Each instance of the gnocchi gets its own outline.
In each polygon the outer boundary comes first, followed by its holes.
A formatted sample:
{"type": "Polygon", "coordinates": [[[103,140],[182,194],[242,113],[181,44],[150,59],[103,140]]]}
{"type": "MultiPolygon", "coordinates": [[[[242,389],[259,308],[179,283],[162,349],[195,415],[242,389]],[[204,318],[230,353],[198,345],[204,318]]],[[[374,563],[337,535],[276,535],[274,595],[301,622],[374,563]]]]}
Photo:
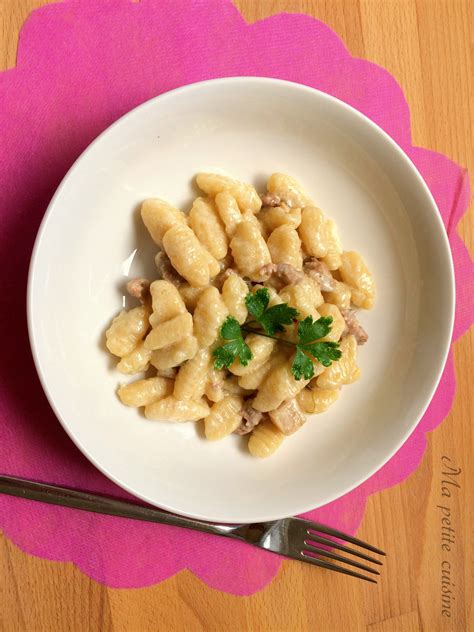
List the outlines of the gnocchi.
{"type": "Polygon", "coordinates": [[[133,352],[136,347],[144,337],[150,327],[148,319],[149,311],[144,306],[134,308],[128,311],[123,310],[112,322],[111,326],[106,330],[106,346],[111,353],[122,358],[133,352]]]}
{"type": "Polygon", "coordinates": [[[248,446],[249,452],[254,456],[262,458],[268,457],[276,451],[283,441],[286,436],[269,420],[266,419],[254,428],[254,429],[250,435],[248,446]]]}
{"type": "Polygon", "coordinates": [[[141,217],[153,240],[157,245],[161,246],[164,234],[171,228],[178,224],[187,224],[187,217],[183,212],[164,201],[160,199],[148,199],[143,202],[141,209],[141,217]]]}
{"type": "Polygon", "coordinates": [[[194,332],[200,348],[207,347],[211,345],[218,338],[220,327],[228,314],[227,308],[217,288],[211,286],[203,291],[199,297],[193,314],[194,332]]]}
{"type": "Polygon", "coordinates": [[[138,380],[129,384],[123,385],[118,389],[118,395],[122,403],[128,406],[139,407],[148,405],[172,394],[173,390],[173,380],[161,377],[155,377],[151,378],[138,380]]]}
{"type": "Polygon", "coordinates": [[[209,414],[204,420],[205,435],[207,439],[212,441],[221,439],[235,431],[241,422],[242,398],[236,395],[229,395],[213,405],[209,414]]]}
{"type": "Polygon", "coordinates": [[[205,438],[214,442],[231,434],[247,436],[250,455],[264,458],[274,453],[285,439],[303,427],[307,415],[322,414],[338,400],[342,387],[356,381],[361,374],[357,362],[358,345],[367,341],[367,335],[357,319],[357,309],[372,309],[375,301],[375,280],[358,252],[343,251],[336,223],[317,208],[294,177],[274,172],[267,181],[267,191],[259,195],[252,185],[215,173],[199,173],[195,180],[203,194],[195,199],[188,214],[158,198],[145,199],[141,207],[141,217],[158,251],[155,258],[160,280],[134,279],[127,284],[127,291],[142,305],[119,312],[105,332],[105,346],[117,359],[117,369],[121,374],[143,376],[118,388],[118,400],[127,407],[144,408],[145,417],[152,421],[185,422],[203,420],[205,438]],[[267,329],[259,311],[288,314],[283,326],[267,329]],[[313,349],[338,350],[335,356],[324,356],[313,349]],[[266,290],[265,305],[256,309],[262,288],[266,290]],[[215,360],[230,354],[222,364],[215,360]],[[296,369],[299,360],[307,369],[296,369]],[[305,343],[302,332],[310,331],[305,343]]]}
{"type": "Polygon", "coordinates": [[[326,218],[321,210],[315,207],[310,206],[303,209],[301,223],[298,230],[305,249],[308,254],[321,259],[328,266],[329,270],[337,270],[341,264],[341,256],[342,250],[336,224],[331,220],[326,218]]]}
{"type": "Polygon", "coordinates": [[[199,188],[210,196],[215,196],[220,193],[226,191],[230,193],[235,199],[241,211],[244,212],[248,210],[255,212],[259,211],[262,205],[261,200],[255,188],[250,185],[232,179],[228,177],[217,174],[207,173],[201,173],[196,176],[196,181],[199,188]]]}
{"type": "Polygon", "coordinates": [[[375,299],[375,284],[373,278],[361,256],[356,252],[344,252],[341,257],[341,261],[340,272],[342,279],[351,290],[351,301],[358,307],[366,309],[372,309],[375,299]]]}
{"type": "Polygon", "coordinates": [[[168,230],[164,235],[163,240],[163,247],[173,266],[181,276],[187,280],[192,287],[201,287],[209,284],[211,274],[209,265],[212,255],[206,251],[191,228],[184,224],[182,225],[176,225],[168,230]]]}
{"type": "Polygon", "coordinates": [[[241,275],[249,278],[253,281],[258,281],[264,278],[260,273],[261,268],[267,264],[271,263],[271,256],[267,245],[260,231],[258,224],[249,218],[244,218],[237,226],[230,244],[232,255],[238,270],[241,275]]]}
{"type": "Polygon", "coordinates": [[[338,398],[340,393],[340,389],[323,389],[315,386],[314,388],[304,388],[297,396],[297,401],[303,411],[310,414],[321,413],[326,411],[338,398]]]}
{"type": "Polygon", "coordinates": [[[207,200],[199,197],[194,202],[189,215],[189,224],[200,242],[215,259],[222,259],[226,256],[228,247],[228,238],[223,224],[216,209],[216,203],[211,199],[207,200]]]}
{"type": "Polygon", "coordinates": [[[239,275],[232,273],[225,281],[222,288],[222,299],[230,315],[234,316],[240,324],[245,322],[248,313],[245,301],[246,296],[248,292],[248,287],[244,280],[239,275]]]}
{"type": "Polygon", "coordinates": [[[303,266],[303,259],[300,239],[296,230],[287,224],[284,224],[273,231],[270,235],[267,241],[267,245],[270,252],[271,258],[273,263],[285,263],[291,265],[297,270],[301,270],[303,266]]]}

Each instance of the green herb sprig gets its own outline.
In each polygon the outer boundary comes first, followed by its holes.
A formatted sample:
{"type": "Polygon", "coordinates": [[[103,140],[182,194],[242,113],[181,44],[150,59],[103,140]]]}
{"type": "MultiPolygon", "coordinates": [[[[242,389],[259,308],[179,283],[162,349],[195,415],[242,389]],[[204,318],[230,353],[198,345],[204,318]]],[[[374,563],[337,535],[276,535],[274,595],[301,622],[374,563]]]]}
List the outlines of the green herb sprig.
{"type": "Polygon", "coordinates": [[[215,359],[214,363],[214,367],[219,370],[223,368],[228,368],[238,356],[241,365],[246,366],[253,357],[250,347],[246,343],[243,337],[241,327],[238,321],[233,316],[228,316],[224,322],[220,329],[220,336],[225,340],[230,341],[222,346],[215,349],[213,355],[215,359]]]}
{"type": "Polygon", "coordinates": [[[321,341],[331,330],[333,317],[322,317],[316,320],[309,316],[301,321],[297,321],[298,312],[286,303],[282,303],[269,307],[270,295],[268,289],[262,288],[253,293],[247,294],[245,302],[249,313],[254,319],[247,322],[241,326],[235,318],[231,316],[227,317],[220,329],[220,337],[229,342],[213,350],[214,365],[216,369],[228,368],[237,357],[243,366],[247,366],[253,355],[250,348],[244,340],[243,333],[255,333],[295,347],[295,355],[292,363],[291,370],[296,380],[305,379],[311,379],[314,375],[314,369],[312,357],[326,367],[330,366],[332,362],[341,359],[341,353],[338,342],[321,341]],[[285,327],[295,322],[299,322],[297,328],[298,338],[297,343],[275,335],[285,331],[285,327]]]}

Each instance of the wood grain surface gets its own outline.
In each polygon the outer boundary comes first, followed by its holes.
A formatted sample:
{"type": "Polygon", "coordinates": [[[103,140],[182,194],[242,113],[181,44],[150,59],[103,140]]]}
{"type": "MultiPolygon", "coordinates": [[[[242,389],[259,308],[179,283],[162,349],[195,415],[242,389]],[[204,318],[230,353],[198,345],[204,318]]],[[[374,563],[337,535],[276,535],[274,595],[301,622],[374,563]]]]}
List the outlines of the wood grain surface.
{"type": "MultiPolygon", "coordinates": [[[[273,583],[258,594],[244,598],[227,595],[208,588],[186,571],[154,587],[134,590],[116,590],[103,587],[86,577],[71,564],[48,562],[24,554],[4,537],[0,535],[0,629],[6,632],[111,630],[119,631],[235,631],[368,632],[455,631],[474,630],[473,597],[473,509],[474,500],[473,435],[473,330],[455,345],[455,362],[458,388],[453,410],[441,426],[428,437],[429,446],[420,468],[402,484],[370,498],[359,534],[364,540],[382,544],[388,555],[381,582],[375,586],[293,562],[285,562],[273,583]],[[456,541],[449,558],[452,595],[450,617],[442,615],[442,549],[441,482],[447,465],[462,468],[457,478],[460,485],[450,500],[451,519],[456,541]]],[[[474,174],[473,110],[474,106],[474,3],[467,0],[237,0],[236,5],[249,22],[283,11],[307,13],[325,22],[339,34],[353,55],[374,61],[392,73],[404,89],[411,111],[414,143],[444,153],[474,174]]],[[[46,2],[39,0],[0,0],[0,69],[14,67],[19,29],[30,12],[46,2]]],[[[474,215],[472,211],[461,221],[459,232],[473,254],[474,215]]]]}

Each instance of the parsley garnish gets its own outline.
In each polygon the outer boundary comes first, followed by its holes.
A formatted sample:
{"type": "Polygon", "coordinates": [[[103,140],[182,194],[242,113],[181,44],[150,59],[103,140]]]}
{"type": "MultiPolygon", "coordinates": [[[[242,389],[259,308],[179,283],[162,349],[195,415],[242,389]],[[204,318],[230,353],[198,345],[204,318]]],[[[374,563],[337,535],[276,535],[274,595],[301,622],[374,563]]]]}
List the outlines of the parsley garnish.
{"type": "Polygon", "coordinates": [[[318,341],[330,332],[333,319],[330,317],[322,317],[315,321],[309,316],[298,324],[298,342],[296,346],[297,350],[292,365],[292,371],[296,379],[299,380],[303,377],[310,380],[314,375],[313,363],[307,354],[309,354],[326,367],[330,366],[332,362],[341,358],[341,353],[338,342],[318,341]]]}
{"type": "Polygon", "coordinates": [[[223,368],[227,368],[232,364],[236,357],[238,357],[242,365],[246,366],[253,356],[249,347],[244,341],[240,325],[234,317],[228,316],[221,327],[220,332],[221,337],[229,342],[222,346],[215,349],[213,355],[215,359],[214,363],[214,367],[219,370],[223,368]]]}
{"type": "Polygon", "coordinates": [[[246,305],[249,312],[261,326],[267,334],[272,335],[284,331],[284,325],[290,325],[298,314],[297,310],[289,306],[285,303],[275,305],[267,309],[270,298],[269,289],[264,288],[256,290],[255,294],[249,293],[246,298],[246,305]]]}
{"type": "Polygon", "coordinates": [[[305,379],[310,380],[314,375],[313,361],[310,356],[326,367],[330,366],[332,362],[341,359],[341,353],[338,342],[321,341],[331,330],[333,317],[322,317],[315,321],[309,316],[298,323],[298,339],[296,343],[273,335],[285,331],[285,325],[290,325],[298,316],[297,310],[284,303],[268,308],[270,297],[268,289],[262,288],[253,293],[247,294],[246,299],[247,310],[256,319],[248,322],[241,327],[237,320],[231,316],[227,317],[220,330],[221,338],[230,341],[214,350],[213,355],[215,359],[213,366],[217,369],[228,368],[238,356],[242,365],[246,366],[253,356],[250,348],[246,343],[241,332],[253,333],[272,338],[286,344],[293,345],[296,349],[291,369],[296,380],[305,379]],[[252,323],[261,326],[262,331],[249,327],[252,323]]]}
{"type": "Polygon", "coordinates": [[[314,375],[314,369],[312,360],[303,352],[299,346],[297,346],[295,357],[294,357],[291,369],[294,376],[296,380],[300,380],[303,376],[306,379],[311,379],[314,375]]]}

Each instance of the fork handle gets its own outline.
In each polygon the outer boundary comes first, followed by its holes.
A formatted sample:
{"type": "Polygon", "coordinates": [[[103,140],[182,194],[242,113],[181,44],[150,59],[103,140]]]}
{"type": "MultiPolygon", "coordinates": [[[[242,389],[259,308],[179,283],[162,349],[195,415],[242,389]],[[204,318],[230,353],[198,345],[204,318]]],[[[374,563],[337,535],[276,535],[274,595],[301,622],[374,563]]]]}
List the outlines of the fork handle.
{"type": "Polygon", "coordinates": [[[97,513],[181,527],[218,535],[230,537],[237,537],[233,534],[237,526],[214,524],[172,514],[161,510],[124,501],[109,497],[80,491],[70,488],[47,484],[16,477],[0,475],[0,493],[6,494],[23,498],[97,513]]]}

